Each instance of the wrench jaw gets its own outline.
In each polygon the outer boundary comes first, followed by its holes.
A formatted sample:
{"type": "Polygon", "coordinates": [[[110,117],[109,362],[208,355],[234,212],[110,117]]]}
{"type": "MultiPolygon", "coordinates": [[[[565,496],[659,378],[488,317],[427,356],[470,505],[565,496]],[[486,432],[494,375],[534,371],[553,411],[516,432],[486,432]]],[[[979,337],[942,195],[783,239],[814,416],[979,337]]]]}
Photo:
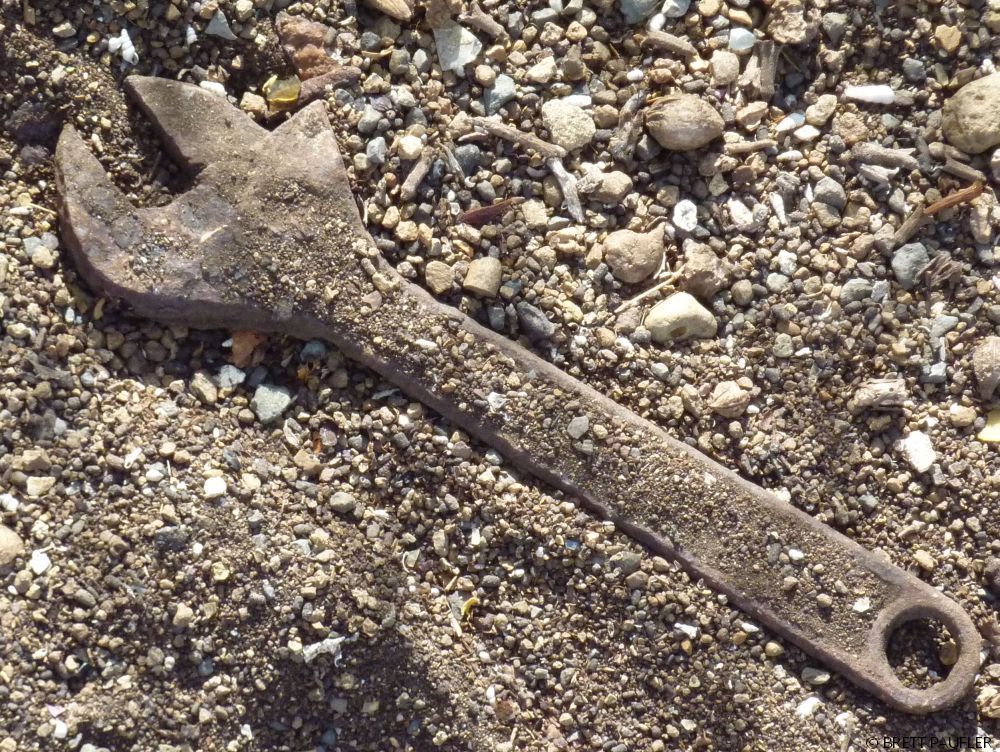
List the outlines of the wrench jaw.
{"type": "Polygon", "coordinates": [[[164,147],[176,163],[188,173],[197,172],[213,162],[238,159],[269,133],[256,124],[247,114],[231,105],[224,97],[196,86],[163,78],[131,76],[124,80],[125,91],[140,108],[154,126],[164,147]]]}
{"type": "Polygon", "coordinates": [[[198,326],[227,326],[242,322],[252,323],[265,320],[265,313],[242,301],[225,300],[202,272],[203,257],[211,245],[184,241],[184,236],[174,236],[170,229],[176,225],[174,204],[163,209],[136,209],[124,194],[115,186],[76,130],[68,125],[60,136],[55,155],[55,169],[60,198],[60,225],[64,241],[81,274],[91,287],[110,297],[123,299],[143,315],[167,322],[189,323],[198,326]],[[137,249],[145,249],[146,263],[160,270],[155,274],[143,274],[143,254],[137,249]]]}

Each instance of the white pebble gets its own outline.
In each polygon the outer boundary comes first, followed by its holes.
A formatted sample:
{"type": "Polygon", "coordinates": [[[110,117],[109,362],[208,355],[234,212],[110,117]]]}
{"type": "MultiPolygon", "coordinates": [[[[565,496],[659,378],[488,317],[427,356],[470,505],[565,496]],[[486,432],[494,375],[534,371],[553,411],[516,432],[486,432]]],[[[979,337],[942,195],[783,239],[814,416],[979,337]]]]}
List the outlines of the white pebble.
{"type": "Polygon", "coordinates": [[[794,131],[793,136],[798,140],[802,142],[810,142],[819,137],[820,131],[814,126],[807,124],[800,127],[794,131]]]}
{"type": "Polygon", "coordinates": [[[207,479],[204,484],[203,492],[206,499],[215,499],[224,496],[227,491],[227,484],[224,478],[216,476],[207,479]]]}
{"type": "Polygon", "coordinates": [[[673,626],[689,638],[694,639],[698,634],[698,627],[678,622],[673,626]]]}
{"type": "Polygon", "coordinates": [[[745,51],[751,49],[755,44],[756,38],[752,31],[739,27],[735,27],[730,30],[728,45],[730,50],[737,51],[745,51]]]}
{"type": "Polygon", "coordinates": [[[871,600],[867,597],[861,597],[856,600],[852,606],[852,610],[858,613],[865,613],[871,609],[871,600]]]}
{"type": "Polygon", "coordinates": [[[47,571],[51,565],[51,561],[49,557],[44,551],[37,550],[32,553],[29,562],[29,567],[35,575],[40,575],[47,571]]]}
{"type": "Polygon", "coordinates": [[[804,719],[812,715],[821,703],[820,697],[815,696],[810,696],[800,703],[795,712],[796,717],[804,719]]]}
{"type": "Polygon", "coordinates": [[[680,201],[675,205],[673,213],[673,224],[679,229],[683,231],[690,232],[694,230],[697,225],[697,207],[692,201],[685,199],[680,201]]]}
{"type": "Polygon", "coordinates": [[[903,455],[912,468],[919,473],[925,472],[931,468],[936,460],[936,453],[928,435],[920,431],[913,431],[906,438],[899,441],[897,446],[902,451],[903,455]]]}
{"type": "Polygon", "coordinates": [[[853,101],[866,103],[887,105],[892,104],[895,100],[895,92],[889,85],[866,85],[856,86],[852,85],[845,88],[843,95],[843,99],[853,101]]]}
{"type": "Polygon", "coordinates": [[[781,120],[775,127],[776,133],[780,135],[792,131],[801,126],[805,123],[805,114],[796,112],[788,115],[781,120]]]}
{"type": "Polygon", "coordinates": [[[668,18],[679,18],[685,15],[689,9],[691,0],[665,0],[661,8],[662,14],[668,18]]]}

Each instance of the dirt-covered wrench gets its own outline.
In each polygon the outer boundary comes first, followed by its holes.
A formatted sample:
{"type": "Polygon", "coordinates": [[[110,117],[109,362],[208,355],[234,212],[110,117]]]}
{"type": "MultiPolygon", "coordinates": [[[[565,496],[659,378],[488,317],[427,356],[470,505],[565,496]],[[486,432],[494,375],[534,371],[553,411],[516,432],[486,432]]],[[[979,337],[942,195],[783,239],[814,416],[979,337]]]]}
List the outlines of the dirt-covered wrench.
{"type": "Polygon", "coordinates": [[[483,327],[401,277],[383,260],[361,220],[323,104],[315,102],[269,133],[222,97],[195,86],[156,78],[130,77],[124,87],[155,125],[169,154],[192,176],[192,187],[163,208],[135,208],[113,184],[75,129],[64,129],[56,153],[62,235],[83,276],[97,291],[127,301],[140,315],[191,326],[263,330],[328,341],[498,451],[522,469],[574,497],[658,554],[675,559],[750,615],[895,708],[914,713],[934,712],[964,698],[972,685],[980,662],[980,638],[967,613],[942,593],[766,491],[750,483],[512,341],[483,327]],[[903,687],[885,653],[889,637],[901,623],[925,617],[942,621],[958,644],[958,659],[945,679],[926,690],[903,687]]]}

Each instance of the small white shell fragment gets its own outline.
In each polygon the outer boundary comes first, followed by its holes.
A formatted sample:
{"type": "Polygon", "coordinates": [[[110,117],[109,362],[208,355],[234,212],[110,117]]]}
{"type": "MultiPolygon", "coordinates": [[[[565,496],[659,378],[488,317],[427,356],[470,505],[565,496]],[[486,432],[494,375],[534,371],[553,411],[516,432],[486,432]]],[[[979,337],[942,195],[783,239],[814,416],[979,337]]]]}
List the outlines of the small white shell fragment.
{"type": "Polygon", "coordinates": [[[760,631],[760,628],[756,625],[752,623],[747,621],[740,622],[740,627],[745,633],[752,634],[760,631]]]}
{"type": "Polygon", "coordinates": [[[782,197],[776,192],[772,192],[769,197],[773,209],[777,218],[782,226],[787,226],[787,217],[782,197]]]}
{"type": "Polygon", "coordinates": [[[811,716],[822,702],[819,697],[814,695],[808,697],[800,703],[795,712],[796,717],[804,719],[811,716]]]}
{"type": "Polygon", "coordinates": [[[895,92],[889,85],[850,85],[844,88],[843,97],[844,100],[874,104],[889,105],[894,103],[895,99],[895,92]]]}
{"type": "Polygon", "coordinates": [[[789,559],[793,562],[798,562],[805,558],[805,554],[801,550],[793,548],[788,549],[788,555],[789,559]]]}
{"type": "Polygon", "coordinates": [[[752,31],[739,27],[735,27],[730,30],[728,45],[730,50],[737,51],[745,51],[751,49],[756,42],[756,38],[752,31]]]}
{"type": "Polygon", "coordinates": [[[119,35],[120,36],[109,39],[108,44],[108,51],[113,54],[119,53],[124,61],[135,66],[139,59],[127,30],[123,27],[119,35]]]}
{"type": "Polygon", "coordinates": [[[693,639],[698,635],[698,627],[678,622],[673,625],[677,629],[687,636],[688,638],[693,639]]]}
{"type": "Polygon", "coordinates": [[[865,613],[871,609],[871,600],[867,597],[861,597],[856,600],[852,606],[853,610],[858,613],[865,613]]]}
{"type": "Polygon", "coordinates": [[[197,33],[192,25],[187,25],[185,33],[185,44],[189,46],[193,45],[197,40],[197,33]]]}

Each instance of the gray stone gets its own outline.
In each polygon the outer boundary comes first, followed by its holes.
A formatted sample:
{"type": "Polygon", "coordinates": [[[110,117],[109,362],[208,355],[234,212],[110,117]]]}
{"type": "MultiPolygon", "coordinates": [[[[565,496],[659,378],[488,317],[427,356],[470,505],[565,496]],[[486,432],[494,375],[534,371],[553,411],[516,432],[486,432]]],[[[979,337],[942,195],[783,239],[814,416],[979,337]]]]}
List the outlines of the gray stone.
{"type": "Polygon", "coordinates": [[[292,402],[291,393],[285,388],[266,384],[262,384],[256,389],[250,406],[261,422],[268,423],[278,419],[292,402]]]}
{"type": "Polygon", "coordinates": [[[897,280],[904,289],[909,290],[915,286],[920,272],[929,262],[930,258],[925,247],[922,243],[910,243],[900,247],[894,252],[891,262],[892,269],[897,280]]]}
{"type": "Polygon", "coordinates": [[[212,17],[205,29],[206,34],[234,42],[237,38],[230,28],[228,20],[222,10],[218,9],[212,17]]]}
{"type": "Polygon", "coordinates": [[[814,191],[814,200],[827,204],[839,210],[843,210],[847,202],[847,198],[845,190],[841,184],[831,177],[828,176],[821,179],[816,185],[814,191]]]}
{"type": "Polygon", "coordinates": [[[339,491],[334,493],[329,503],[330,507],[335,513],[346,514],[353,512],[357,505],[355,497],[347,492],[339,491]]]}
{"type": "Polygon", "coordinates": [[[246,380],[246,375],[244,371],[233,365],[227,364],[220,368],[218,376],[218,384],[220,388],[232,388],[241,384],[246,380]]]}
{"type": "Polygon", "coordinates": [[[468,30],[458,24],[453,23],[433,30],[439,61],[442,69],[461,74],[465,66],[477,58],[482,49],[482,44],[478,38],[468,30]]]}
{"type": "Polygon", "coordinates": [[[503,74],[497,77],[493,85],[485,90],[483,94],[483,99],[485,110],[488,115],[492,115],[499,111],[503,106],[514,99],[516,95],[516,87],[514,79],[507,75],[503,74]]]}
{"type": "Polygon", "coordinates": [[[653,15],[662,4],[661,0],[619,0],[619,9],[628,25],[636,24],[653,15]]]}
{"type": "Polygon", "coordinates": [[[849,19],[846,13],[838,12],[830,12],[823,15],[821,22],[823,30],[834,45],[838,45],[843,38],[845,32],[849,24],[849,19]]]}
{"type": "Polygon", "coordinates": [[[530,339],[538,341],[547,339],[555,333],[556,327],[545,315],[541,310],[525,301],[521,301],[516,304],[515,308],[521,328],[530,339]]]}
{"type": "Polygon", "coordinates": [[[871,297],[873,290],[873,285],[871,281],[863,278],[856,278],[847,281],[841,289],[839,300],[842,305],[847,305],[851,303],[864,300],[871,297]]]}
{"type": "Polygon", "coordinates": [[[912,83],[923,83],[926,79],[926,68],[924,62],[917,58],[908,58],[902,61],[902,71],[905,78],[912,83]]]}
{"type": "Polygon", "coordinates": [[[385,139],[382,136],[371,139],[366,146],[366,155],[369,161],[373,165],[380,165],[385,163],[388,152],[388,147],[385,139]]]}
{"type": "Polygon", "coordinates": [[[376,109],[369,104],[364,109],[356,127],[360,134],[368,135],[375,132],[382,116],[376,109]]]}

